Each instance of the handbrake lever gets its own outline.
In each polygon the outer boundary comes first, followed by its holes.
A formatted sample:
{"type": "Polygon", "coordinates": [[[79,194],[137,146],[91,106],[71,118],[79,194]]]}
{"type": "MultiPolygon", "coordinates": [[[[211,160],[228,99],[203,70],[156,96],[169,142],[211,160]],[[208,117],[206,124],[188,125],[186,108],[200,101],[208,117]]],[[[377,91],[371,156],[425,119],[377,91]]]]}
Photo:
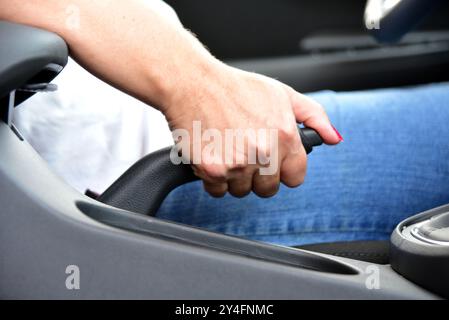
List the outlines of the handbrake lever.
{"type": "MultiPolygon", "coordinates": [[[[129,169],[100,196],[97,200],[108,205],[125,210],[146,215],[154,216],[164,200],[172,190],[184,184],[198,180],[200,179],[194,175],[191,165],[185,164],[175,165],[170,161],[171,146],[148,155],[140,160],[129,169]]],[[[314,146],[319,146],[323,144],[323,140],[316,131],[310,128],[299,128],[299,133],[304,147],[307,154],[313,151],[314,146]]]]}

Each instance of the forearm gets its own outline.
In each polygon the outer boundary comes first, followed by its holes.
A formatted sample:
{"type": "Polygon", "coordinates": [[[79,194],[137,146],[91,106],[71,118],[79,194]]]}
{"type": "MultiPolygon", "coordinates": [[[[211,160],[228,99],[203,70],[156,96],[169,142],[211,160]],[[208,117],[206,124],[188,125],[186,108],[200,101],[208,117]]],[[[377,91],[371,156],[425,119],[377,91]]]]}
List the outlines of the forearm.
{"type": "Polygon", "coordinates": [[[127,92],[145,102],[164,110],[178,94],[189,91],[201,77],[199,75],[210,73],[219,62],[211,56],[203,46],[186,30],[162,15],[149,4],[148,0],[130,0],[124,1],[112,0],[0,0],[0,19],[26,24],[53,31],[63,37],[69,45],[71,55],[88,70],[116,87],[127,92]]]}

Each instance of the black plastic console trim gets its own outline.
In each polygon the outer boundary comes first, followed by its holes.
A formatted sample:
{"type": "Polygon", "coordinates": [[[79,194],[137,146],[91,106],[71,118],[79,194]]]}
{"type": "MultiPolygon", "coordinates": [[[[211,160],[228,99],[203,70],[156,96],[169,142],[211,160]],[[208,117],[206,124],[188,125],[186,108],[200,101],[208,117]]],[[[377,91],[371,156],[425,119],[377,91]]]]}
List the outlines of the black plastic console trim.
{"type": "Polygon", "coordinates": [[[276,246],[266,244],[258,242],[249,241],[235,237],[222,235],[204,230],[164,221],[150,217],[113,208],[107,208],[103,206],[96,206],[86,202],[77,202],[77,208],[88,216],[98,221],[111,226],[164,239],[202,247],[229,253],[258,259],[307,269],[316,271],[346,275],[355,275],[359,273],[356,269],[344,263],[320,255],[286,247],[276,246]]]}

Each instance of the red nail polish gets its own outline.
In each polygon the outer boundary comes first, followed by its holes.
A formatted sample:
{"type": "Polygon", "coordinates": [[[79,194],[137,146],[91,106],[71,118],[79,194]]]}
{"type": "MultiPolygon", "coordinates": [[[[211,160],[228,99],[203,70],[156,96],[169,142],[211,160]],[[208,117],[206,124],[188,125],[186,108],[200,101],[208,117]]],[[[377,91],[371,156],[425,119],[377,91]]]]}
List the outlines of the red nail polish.
{"type": "Polygon", "coordinates": [[[337,135],[340,140],[340,141],[344,141],[343,137],[341,135],[338,131],[333,125],[332,127],[333,129],[337,135]]]}

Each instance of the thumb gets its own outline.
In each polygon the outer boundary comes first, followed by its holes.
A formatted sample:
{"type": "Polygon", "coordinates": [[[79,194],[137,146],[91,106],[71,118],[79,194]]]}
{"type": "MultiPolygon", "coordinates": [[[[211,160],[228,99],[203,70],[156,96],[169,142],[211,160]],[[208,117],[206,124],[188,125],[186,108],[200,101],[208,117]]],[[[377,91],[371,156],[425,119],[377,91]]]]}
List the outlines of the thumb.
{"type": "Polygon", "coordinates": [[[325,143],[331,145],[335,145],[344,140],[338,131],[332,126],[328,117],[322,106],[316,101],[289,88],[290,98],[295,116],[298,123],[303,123],[307,127],[311,128],[317,131],[325,143]]]}

